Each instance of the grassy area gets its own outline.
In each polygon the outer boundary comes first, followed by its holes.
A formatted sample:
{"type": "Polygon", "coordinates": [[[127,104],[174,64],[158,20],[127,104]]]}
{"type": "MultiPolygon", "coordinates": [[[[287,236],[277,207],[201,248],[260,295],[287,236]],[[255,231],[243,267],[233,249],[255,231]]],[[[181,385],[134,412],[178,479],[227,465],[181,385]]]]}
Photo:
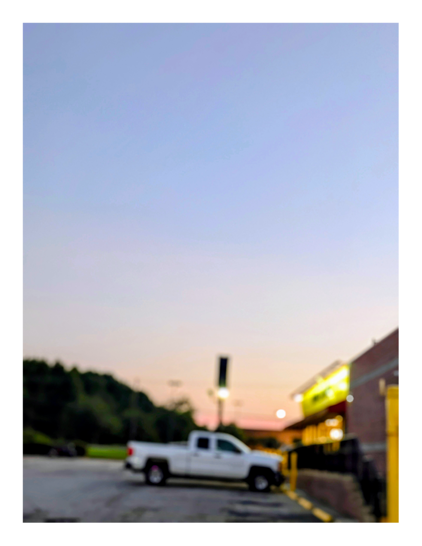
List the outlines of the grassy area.
{"type": "Polygon", "coordinates": [[[91,445],[87,447],[87,451],[86,456],[92,458],[102,458],[107,459],[122,460],[126,458],[126,446],[122,446],[116,445],[112,446],[96,445],[91,445]]]}

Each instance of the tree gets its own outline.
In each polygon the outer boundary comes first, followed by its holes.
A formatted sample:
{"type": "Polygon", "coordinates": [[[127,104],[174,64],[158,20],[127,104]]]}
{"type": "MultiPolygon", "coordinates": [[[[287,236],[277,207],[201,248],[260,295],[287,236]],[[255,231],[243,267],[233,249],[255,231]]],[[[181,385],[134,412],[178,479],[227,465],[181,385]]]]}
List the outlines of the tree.
{"type": "Polygon", "coordinates": [[[155,422],[155,427],[161,442],[173,442],[186,441],[191,431],[199,428],[196,424],[193,417],[193,409],[189,401],[185,398],[171,404],[171,409],[164,407],[157,408],[157,416],[155,422]]]}
{"type": "Polygon", "coordinates": [[[122,444],[128,440],[133,440],[151,442],[159,442],[159,437],[155,426],[153,413],[149,412],[148,413],[143,411],[138,408],[129,408],[123,412],[122,416],[123,426],[123,435],[122,444]]]}

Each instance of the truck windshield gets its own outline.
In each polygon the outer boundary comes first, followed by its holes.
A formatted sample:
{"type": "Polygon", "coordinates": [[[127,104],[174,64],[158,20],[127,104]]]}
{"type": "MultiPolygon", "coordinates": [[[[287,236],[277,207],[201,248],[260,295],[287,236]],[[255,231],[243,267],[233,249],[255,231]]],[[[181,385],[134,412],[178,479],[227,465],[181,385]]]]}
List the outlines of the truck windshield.
{"type": "Polygon", "coordinates": [[[242,442],[236,438],[230,438],[230,442],[232,442],[240,451],[244,453],[248,453],[251,451],[249,447],[247,446],[242,442]]]}

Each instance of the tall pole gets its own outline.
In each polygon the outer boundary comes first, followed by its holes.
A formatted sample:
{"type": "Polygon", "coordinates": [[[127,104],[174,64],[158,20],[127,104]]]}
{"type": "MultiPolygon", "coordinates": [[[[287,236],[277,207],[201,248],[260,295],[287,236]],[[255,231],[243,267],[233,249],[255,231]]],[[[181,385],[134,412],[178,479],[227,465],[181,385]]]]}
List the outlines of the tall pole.
{"type": "Polygon", "coordinates": [[[387,387],[386,409],[387,435],[387,518],[388,522],[399,522],[399,404],[399,387],[396,385],[391,385],[387,387]]]}
{"type": "MultiPolygon", "coordinates": [[[[243,401],[239,400],[235,400],[234,402],[234,406],[237,408],[239,408],[243,405],[243,401]]],[[[237,425],[239,426],[238,423],[240,416],[240,409],[237,409],[235,415],[235,420],[237,425]]]]}
{"type": "Polygon", "coordinates": [[[172,443],[174,435],[174,424],[175,426],[174,417],[174,413],[172,413],[176,411],[176,393],[177,389],[183,384],[180,380],[169,380],[168,384],[170,388],[170,411],[168,420],[167,441],[172,443]]]}
{"type": "Polygon", "coordinates": [[[227,386],[227,371],[228,367],[229,357],[219,356],[218,374],[217,379],[218,391],[217,395],[218,403],[218,426],[221,426],[223,423],[223,400],[228,397],[229,393],[227,386]]]}
{"type": "Polygon", "coordinates": [[[218,426],[221,426],[223,423],[223,399],[219,397],[218,398],[218,426]]]}

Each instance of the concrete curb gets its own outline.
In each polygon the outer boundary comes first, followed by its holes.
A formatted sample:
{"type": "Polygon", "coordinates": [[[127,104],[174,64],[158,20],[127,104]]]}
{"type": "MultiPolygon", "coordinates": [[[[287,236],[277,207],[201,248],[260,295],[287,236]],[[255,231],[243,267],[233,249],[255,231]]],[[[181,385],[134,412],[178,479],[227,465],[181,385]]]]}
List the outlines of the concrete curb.
{"type": "Polygon", "coordinates": [[[332,515],[329,514],[323,510],[314,506],[313,503],[303,497],[301,497],[295,492],[289,490],[285,490],[281,489],[281,491],[285,494],[291,499],[295,501],[304,508],[310,511],[319,519],[324,522],[336,522],[332,515]]]}

